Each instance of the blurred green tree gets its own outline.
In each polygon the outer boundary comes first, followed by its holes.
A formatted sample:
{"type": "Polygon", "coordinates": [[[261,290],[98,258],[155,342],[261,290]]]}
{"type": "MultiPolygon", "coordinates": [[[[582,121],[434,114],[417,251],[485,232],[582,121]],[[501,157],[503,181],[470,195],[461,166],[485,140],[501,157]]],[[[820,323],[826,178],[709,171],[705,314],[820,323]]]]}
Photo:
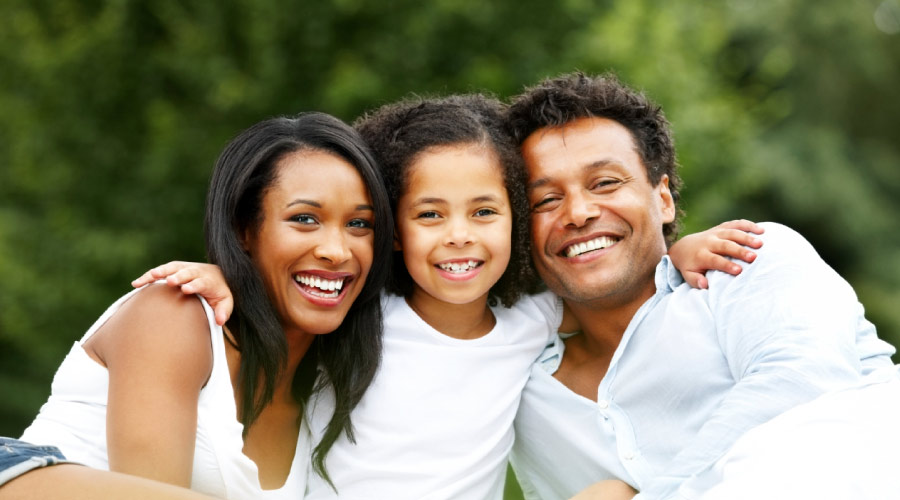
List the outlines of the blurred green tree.
{"type": "Polygon", "coordinates": [[[18,435],[47,396],[52,374],[68,348],[111,301],[129,289],[128,281],[152,265],[176,258],[203,260],[202,217],[206,178],[219,151],[231,136],[261,118],[316,108],[350,120],[367,109],[405,95],[488,90],[506,98],[542,78],[575,69],[591,72],[613,71],[660,102],[674,125],[685,182],[686,229],[692,231],[735,217],[785,222],[809,238],[827,261],[853,284],[882,337],[900,344],[900,140],[900,33],[900,1],[888,0],[853,2],[800,0],[703,2],[638,0],[474,2],[460,0],[364,2],[360,0],[183,2],[175,0],[8,0],[0,4],[0,401],[0,435],[18,435]]]}

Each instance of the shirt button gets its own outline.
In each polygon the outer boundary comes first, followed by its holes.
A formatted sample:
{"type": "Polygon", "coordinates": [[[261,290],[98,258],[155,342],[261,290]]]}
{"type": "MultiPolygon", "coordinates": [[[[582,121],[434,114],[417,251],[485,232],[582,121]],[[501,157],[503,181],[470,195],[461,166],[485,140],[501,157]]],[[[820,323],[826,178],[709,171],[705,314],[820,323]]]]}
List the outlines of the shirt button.
{"type": "Polygon", "coordinates": [[[608,401],[604,400],[599,400],[597,403],[598,407],[601,409],[606,409],[610,406],[609,405],[608,401]]]}
{"type": "Polygon", "coordinates": [[[630,451],[623,453],[623,458],[626,460],[633,460],[635,457],[635,453],[631,451],[630,451]]]}

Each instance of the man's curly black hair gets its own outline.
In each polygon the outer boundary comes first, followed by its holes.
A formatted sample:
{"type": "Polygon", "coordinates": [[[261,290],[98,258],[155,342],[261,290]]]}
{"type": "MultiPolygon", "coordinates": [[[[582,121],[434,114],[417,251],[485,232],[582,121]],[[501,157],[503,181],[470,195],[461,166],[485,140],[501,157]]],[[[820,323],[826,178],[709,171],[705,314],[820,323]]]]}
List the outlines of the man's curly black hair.
{"type": "Polygon", "coordinates": [[[675,221],[662,225],[667,244],[671,245],[678,236],[681,211],[678,205],[682,183],[678,174],[674,143],[669,124],[664,115],[662,109],[643,94],[623,84],[612,73],[596,76],[588,76],[580,71],[545,80],[513,99],[507,111],[507,123],[510,131],[519,145],[530,135],[541,128],[562,126],[579,118],[596,117],[614,120],[630,131],[651,184],[656,187],[664,174],[668,176],[670,190],[676,210],[675,221]]]}
{"type": "MultiPolygon", "coordinates": [[[[525,190],[525,176],[517,146],[505,127],[503,104],[495,98],[480,94],[469,94],[437,98],[412,97],[386,105],[359,117],[353,125],[369,145],[381,169],[392,207],[396,212],[398,200],[405,191],[411,166],[419,156],[434,148],[470,144],[483,147],[495,154],[498,159],[512,211],[511,255],[509,265],[499,280],[490,290],[490,305],[496,305],[498,299],[506,307],[513,305],[524,292],[534,291],[538,280],[530,259],[528,199],[525,190]]],[[[413,281],[404,264],[401,252],[395,252],[393,271],[387,282],[387,292],[407,296],[413,291],[413,281]]]]}

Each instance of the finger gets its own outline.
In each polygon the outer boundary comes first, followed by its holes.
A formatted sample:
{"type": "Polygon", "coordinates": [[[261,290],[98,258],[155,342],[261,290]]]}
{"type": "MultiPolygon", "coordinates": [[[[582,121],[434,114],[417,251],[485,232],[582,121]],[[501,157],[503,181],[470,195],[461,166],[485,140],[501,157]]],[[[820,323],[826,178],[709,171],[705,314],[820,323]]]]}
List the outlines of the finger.
{"type": "Polygon", "coordinates": [[[705,266],[708,270],[725,272],[734,275],[739,275],[743,268],[738,264],[717,253],[715,254],[711,254],[708,259],[705,266]]]}
{"type": "Polygon", "coordinates": [[[728,257],[738,259],[750,263],[754,261],[756,257],[756,253],[739,244],[729,240],[720,240],[711,246],[710,249],[716,256],[723,257],[728,257]]]}
{"type": "Polygon", "coordinates": [[[214,307],[215,318],[218,325],[223,326],[230,316],[233,310],[233,299],[229,296],[216,303],[214,307]]]}
{"type": "Polygon", "coordinates": [[[171,286],[182,286],[198,279],[200,275],[197,269],[192,267],[184,267],[166,277],[166,282],[171,286]]]}
{"type": "Polygon", "coordinates": [[[189,263],[181,261],[172,261],[154,268],[149,271],[156,279],[163,279],[171,275],[188,266],[189,263]]]}
{"type": "Polygon", "coordinates": [[[745,219],[739,219],[735,220],[724,222],[715,227],[730,229],[734,229],[757,234],[761,234],[765,231],[763,227],[756,223],[745,219]]]}
{"type": "Polygon", "coordinates": [[[149,270],[142,275],[138,278],[132,281],[131,283],[134,288],[139,288],[147,284],[151,283],[155,281],[149,270]]]}
{"type": "Polygon", "coordinates": [[[706,281],[704,274],[699,272],[691,271],[683,271],[682,275],[684,279],[691,287],[696,288],[707,288],[701,285],[706,281]]]}
{"type": "Polygon", "coordinates": [[[716,234],[717,237],[722,240],[729,240],[740,245],[747,246],[757,249],[763,245],[763,241],[752,234],[739,229],[719,229],[716,234]]]}

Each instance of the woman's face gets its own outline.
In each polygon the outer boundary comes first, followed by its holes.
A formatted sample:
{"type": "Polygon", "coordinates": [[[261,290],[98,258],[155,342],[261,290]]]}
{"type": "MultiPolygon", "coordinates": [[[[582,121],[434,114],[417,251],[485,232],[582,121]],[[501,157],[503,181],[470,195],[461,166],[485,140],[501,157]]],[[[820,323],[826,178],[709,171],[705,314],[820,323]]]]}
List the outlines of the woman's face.
{"type": "Polygon", "coordinates": [[[263,278],[270,299],[287,333],[318,334],[329,333],[338,327],[362,289],[373,260],[374,214],[371,200],[362,178],[351,164],[334,154],[315,150],[293,152],[281,159],[276,166],[276,178],[265,193],[261,206],[261,220],[255,233],[245,236],[245,247],[263,278]]]}

